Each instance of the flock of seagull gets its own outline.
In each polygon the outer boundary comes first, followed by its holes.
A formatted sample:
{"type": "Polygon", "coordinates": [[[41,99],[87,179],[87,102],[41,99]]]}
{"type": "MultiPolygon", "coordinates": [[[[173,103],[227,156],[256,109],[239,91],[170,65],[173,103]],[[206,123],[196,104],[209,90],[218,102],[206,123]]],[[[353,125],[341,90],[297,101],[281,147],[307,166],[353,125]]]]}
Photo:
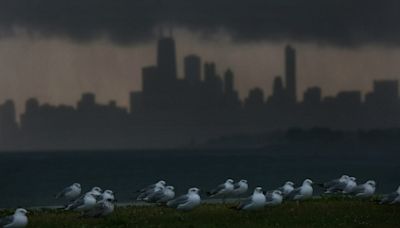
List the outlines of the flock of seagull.
{"type": "MultiPolygon", "coordinates": [[[[61,191],[54,197],[66,200],[65,210],[80,211],[82,216],[93,217],[101,217],[109,215],[114,211],[116,199],[112,190],[108,190],[102,191],[101,187],[94,187],[89,191],[81,195],[82,189],[80,183],[74,183],[61,191]]],[[[294,182],[288,181],[282,186],[274,190],[265,192],[261,187],[256,187],[251,195],[247,198],[241,201],[234,208],[238,210],[255,210],[260,209],[266,206],[273,206],[280,205],[285,200],[289,200],[300,201],[309,199],[313,197],[313,181],[309,179],[305,179],[300,187],[295,188],[294,182]]],[[[188,211],[193,209],[201,204],[200,189],[195,187],[188,189],[187,193],[175,198],[175,190],[173,186],[167,185],[165,181],[161,180],[156,183],[148,186],[138,191],[136,200],[160,205],[164,205],[179,210],[188,211]]],[[[374,195],[376,188],[376,182],[370,179],[363,184],[356,184],[356,177],[351,177],[347,175],[342,175],[341,177],[321,184],[315,184],[325,189],[325,194],[338,194],[349,195],[362,198],[367,198],[374,195]]],[[[241,180],[236,183],[231,179],[227,179],[226,181],[215,188],[206,192],[208,197],[213,198],[221,198],[224,204],[227,197],[242,197],[249,189],[247,180],[241,180]]],[[[0,226],[7,228],[12,228],[25,227],[28,223],[28,219],[26,215],[28,211],[22,208],[17,208],[14,214],[0,219],[0,226]]],[[[382,204],[391,204],[400,203],[400,185],[395,192],[383,196],[379,203],[382,204]]]]}

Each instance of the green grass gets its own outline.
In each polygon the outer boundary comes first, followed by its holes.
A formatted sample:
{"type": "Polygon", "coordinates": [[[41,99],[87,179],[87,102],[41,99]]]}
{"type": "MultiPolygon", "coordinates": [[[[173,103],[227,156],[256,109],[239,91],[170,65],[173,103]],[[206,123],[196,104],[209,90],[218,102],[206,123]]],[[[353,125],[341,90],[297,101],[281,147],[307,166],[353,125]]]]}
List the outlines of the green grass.
{"type": "MultiPolygon", "coordinates": [[[[30,221],[28,227],[78,227],[82,228],[87,227],[138,227],[142,228],[147,227],[169,227],[173,228],[180,227],[213,227],[217,228],[228,227],[252,228],[263,227],[400,227],[400,205],[379,205],[370,201],[365,201],[345,199],[319,199],[300,203],[288,202],[276,207],[251,212],[237,211],[230,209],[230,205],[204,204],[192,211],[188,212],[177,211],[169,208],[159,207],[146,207],[134,206],[117,208],[115,213],[105,218],[81,218],[78,213],[72,212],[65,212],[62,210],[43,210],[33,211],[29,216],[30,221]]],[[[0,214],[3,215],[11,211],[1,211],[0,214]]]]}

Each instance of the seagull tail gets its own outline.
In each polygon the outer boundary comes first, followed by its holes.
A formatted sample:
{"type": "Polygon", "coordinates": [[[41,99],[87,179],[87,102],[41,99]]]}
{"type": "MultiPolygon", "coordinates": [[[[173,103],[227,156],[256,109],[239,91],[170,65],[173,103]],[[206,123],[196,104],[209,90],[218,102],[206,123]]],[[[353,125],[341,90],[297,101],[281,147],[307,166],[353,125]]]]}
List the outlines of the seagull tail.
{"type": "Polygon", "coordinates": [[[235,205],[234,206],[230,206],[229,209],[237,211],[240,211],[241,210],[239,206],[235,205]]]}
{"type": "Polygon", "coordinates": [[[207,191],[206,194],[209,198],[210,197],[214,196],[214,195],[211,191],[207,191]]]}

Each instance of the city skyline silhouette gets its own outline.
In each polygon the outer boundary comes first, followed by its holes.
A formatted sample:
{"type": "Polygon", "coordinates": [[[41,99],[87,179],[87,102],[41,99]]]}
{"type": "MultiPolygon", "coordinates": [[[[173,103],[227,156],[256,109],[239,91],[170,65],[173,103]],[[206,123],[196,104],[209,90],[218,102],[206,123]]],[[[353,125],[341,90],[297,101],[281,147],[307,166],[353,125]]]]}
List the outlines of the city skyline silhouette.
{"type": "Polygon", "coordinates": [[[397,80],[375,80],[371,91],[363,97],[361,91],[339,91],[336,96],[322,96],[321,87],[312,86],[305,90],[301,101],[296,95],[298,77],[296,77],[297,59],[296,49],[288,44],[284,51],[283,76],[276,76],[273,82],[272,95],[266,96],[261,88],[255,87],[241,100],[235,87],[235,74],[230,68],[221,71],[216,63],[205,60],[193,53],[184,57],[184,78],[178,78],[177,68],[176,45],[173,37],[160,37],[157,46],[157,60],[155,65],[142,67],[142,90],[130,92],[130,108],[119,107],[114,100],[105,105],[96,102],[96,94],[89,92],[83,93],[81,99],[77,102],[77,106],[42,104],[35,97],[26,100],[25,109],[18,124],[14,101],[8,100],[0,106],[0,124],[2,144],[5,148],[56,148],[61,149],[65,146],[75,148],[113,148],[117,142],[119,147],[124,148],[136,147],[134,137],[142,138],[139,147],[156,146],[176,147],[196,143],[203,143],[213,138],[238,134],[251,134],[276,130],[282,130],[298,127],[305,129],[319,127],[345,130],[395,128],[399,126],[400,107],[397,80]]]}

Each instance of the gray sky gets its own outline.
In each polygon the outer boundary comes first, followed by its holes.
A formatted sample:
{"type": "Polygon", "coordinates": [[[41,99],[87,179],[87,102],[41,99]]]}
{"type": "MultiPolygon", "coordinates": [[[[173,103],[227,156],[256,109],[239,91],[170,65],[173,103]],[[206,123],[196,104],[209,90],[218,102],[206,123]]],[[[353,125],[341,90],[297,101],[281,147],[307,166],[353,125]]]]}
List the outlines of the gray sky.
{"type": "Polygon", "coordinates": [[[65,0],[32,0],[28,1],[0,0],[0,101],[10,98],[16,100],[18,112],[22,112],[25,99],[36,96],[41,102],[75,104],[82,92],[91,91],[97,93],[99,102],[107,102],[112,99],[127,107],[129,91],[141,89],[141,67],[155,63],[156,32],[160,25],[175,27],[174,35],[177,45],[179,69],[181,73],[183,55],[195,53],[200,55],[203,61],[215,61],[220,74],[228,67],[232,68],[236,77],[236,85],[242,97],[246,96],[249,89],[256,86],[260,87],[270,95],[273,76],[283,74],[283,48],[288,42],[298,50],[298,97],[309,86],[322,86],[323,95],[333,95],[339,90],[361,90],[365,92],[371,89],[373,79],[400,79],[400,73],[400,31],[398,27],[400,2],[392,0],[375,1],[369,0],[329,0],[325,1],[309,0],[304,1],[286,0],[211,1],[157,0],[124,0],[118,1],[96,0],[69,1],[65,0]]]}

